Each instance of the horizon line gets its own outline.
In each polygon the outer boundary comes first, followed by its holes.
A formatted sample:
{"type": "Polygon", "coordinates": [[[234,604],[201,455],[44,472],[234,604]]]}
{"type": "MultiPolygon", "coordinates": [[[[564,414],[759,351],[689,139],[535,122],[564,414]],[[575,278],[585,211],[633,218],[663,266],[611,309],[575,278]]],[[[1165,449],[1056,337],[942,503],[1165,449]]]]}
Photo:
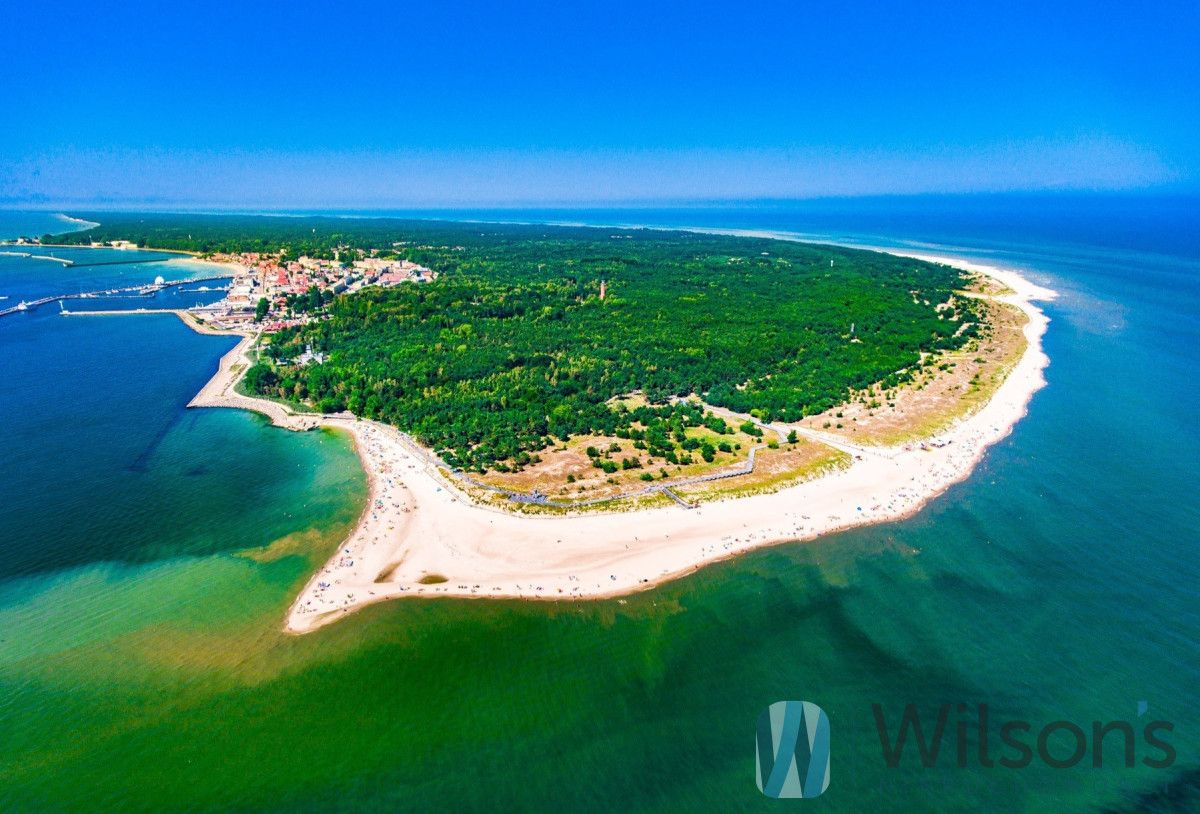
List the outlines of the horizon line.
{"type": "Polygon", "coordinates": [[[822,203],[915,201],[922,200],[1100,198],[1114,199],[1181,198],[1200,197],[1200,186],[1171,186],[1129,189],[1048,188],[1023,190],[995,190],[906,193],[902,192],[835,195],[690,198],[456,202],[452,203],[336,204],[325,206],[274,204],[224,204],[169,201],[0,201],[0,211],[28,211],[51,212],[64,209],[87,211],[206,214],[306,214],[380,212],[485,210],[510,211],[549,209],[564,210],[680,208],[767,206],[822,203]]]}

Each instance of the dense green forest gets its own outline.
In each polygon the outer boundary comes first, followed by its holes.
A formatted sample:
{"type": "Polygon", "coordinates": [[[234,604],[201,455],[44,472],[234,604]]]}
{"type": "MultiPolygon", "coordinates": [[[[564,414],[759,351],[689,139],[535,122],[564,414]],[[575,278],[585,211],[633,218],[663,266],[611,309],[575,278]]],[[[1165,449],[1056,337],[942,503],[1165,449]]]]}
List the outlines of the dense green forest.
{"type": "Polygon", "coordinates": [[[654,404],[695,392],[716,405],[774,420],[795,420],[842,403],[852,389],[901,383],[924,353],[959,347],[975,334],[979,317],[967,298],[938,310],[964,282],[956,269],[872,252],[754,238],[638,230],[367,219],[99,214],[100,228],[67,236],[74,241],[132,239],[160,248],[321,254],[346,246],[394,252],[440,272],[438,280],[340,296],[324,307],[325,317],[276,335],[266,350],[269,360],[249,370],[246,384],[259,392],[391,422],[440,452],[450,464],[477,469],[520,463],[555,440],[581,434],[628,435],[654,425],[658,451],[681,453],[679,425],[701,420],[684,406],[664,407],[642,417],[607,405],[611,398],[641,389],[654,404]],[[323,364],[290,364],[309,345],[329,355],[323,364]],[[607,297],[600,300],[600,280],[606,281],[607,297]]]}

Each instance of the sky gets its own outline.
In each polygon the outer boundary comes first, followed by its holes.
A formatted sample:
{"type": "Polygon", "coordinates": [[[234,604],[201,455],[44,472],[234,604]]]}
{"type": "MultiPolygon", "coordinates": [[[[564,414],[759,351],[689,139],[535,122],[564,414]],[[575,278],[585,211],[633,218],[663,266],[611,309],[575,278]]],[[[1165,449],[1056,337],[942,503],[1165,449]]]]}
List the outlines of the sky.
{"type": "Polygon", "coordinates": [[[130,2],[113,3],[6,0],[0,64],[0,207],[67,205],[316,208],[555,205],[969,192],[1200,189],[1200,3],[1018,2],[771,3],[405,2],[130,2]]]}

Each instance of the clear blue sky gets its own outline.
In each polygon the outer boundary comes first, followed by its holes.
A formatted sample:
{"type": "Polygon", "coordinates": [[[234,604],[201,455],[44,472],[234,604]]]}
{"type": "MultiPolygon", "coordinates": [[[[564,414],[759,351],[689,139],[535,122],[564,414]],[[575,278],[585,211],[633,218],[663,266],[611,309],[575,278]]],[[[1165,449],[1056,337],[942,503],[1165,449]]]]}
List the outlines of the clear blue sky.
{"type": "Polygon", "coordinates": [[[0,205],[96,204],[279,207],[375,207],[420,205],[556,203],[1046,189],[1200,188],[1200,3],[1044,3],[574,3],[136,2],[109,3],[8,0],[0,59],[0,205]]]}

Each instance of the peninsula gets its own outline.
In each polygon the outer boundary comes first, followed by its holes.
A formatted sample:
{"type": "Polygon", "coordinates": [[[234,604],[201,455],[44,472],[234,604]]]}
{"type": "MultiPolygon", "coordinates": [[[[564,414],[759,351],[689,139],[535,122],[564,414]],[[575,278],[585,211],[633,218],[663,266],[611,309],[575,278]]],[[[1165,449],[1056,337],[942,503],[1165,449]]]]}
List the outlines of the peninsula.
{"type": "MultiPolygon", "coordinates": [[[[244,335],[190,406],[254,409],[287,429],[337,428],[351,434],[370,480],[368,504],[355,530],[301,591],[287,616],[287,630],[306,633],[369,603],[405,596],[598,598],[634,592],[753,548],[907,515],[971,471],[987,446],[1007,434],[1044,380],[1040,340],[1047,321],[1033,301],[1053,295],[1011,272],[934,257],[917,258],[752,236],[626,229],[420,222],[170,216],[141,218],[139,243],[235,261],[260,283],[309,257],[387,285],[269,292],[231,329],[244,335]]],[[[76,233],[75,240],[129,239],[131,226],[109,216],[97,234],[76,233]]]]}

